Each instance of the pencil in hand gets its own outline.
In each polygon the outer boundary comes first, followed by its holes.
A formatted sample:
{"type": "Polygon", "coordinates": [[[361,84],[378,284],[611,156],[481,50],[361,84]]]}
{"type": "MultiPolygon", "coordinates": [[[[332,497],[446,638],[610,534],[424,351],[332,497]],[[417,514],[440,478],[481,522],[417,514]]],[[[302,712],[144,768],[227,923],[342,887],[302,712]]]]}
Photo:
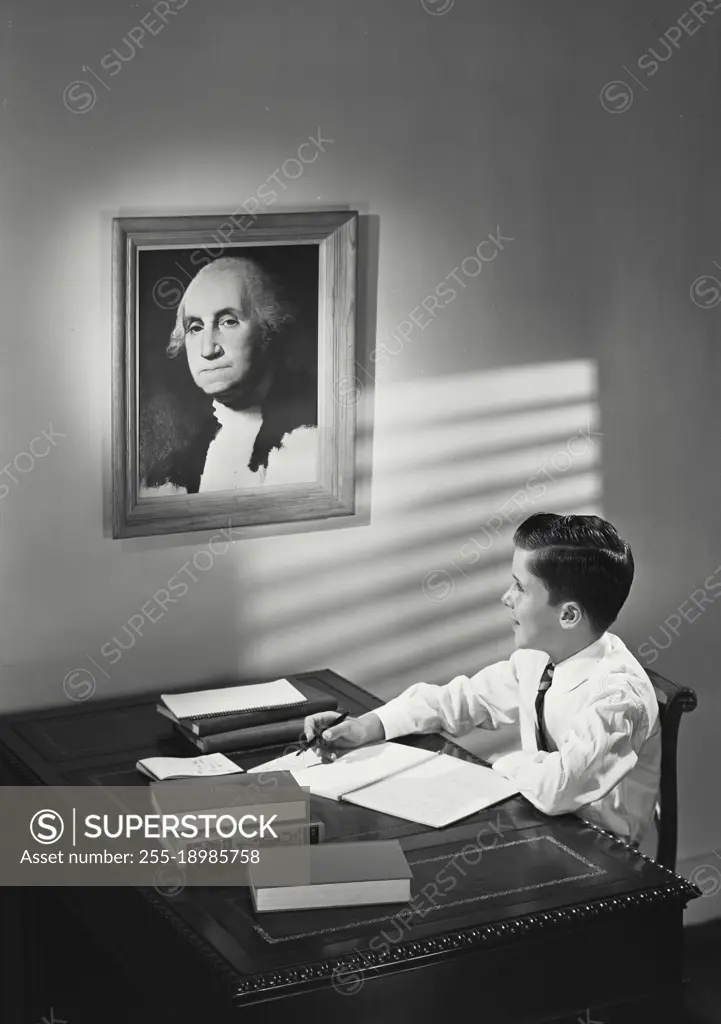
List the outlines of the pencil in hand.
{"type": "Polygon", "coordinates": [[[349,711],[344,711],[330,721],[327,720],[329,713],[321,713],[306,720],[306,738],[302,740],[296,753],[316,747],[323,760],[334,760],[337,755],[331,750],[327,740],[323,738],[323,732],[344,722],[349,715],[349,711]],[[312,730],[308,736],[309,728],[312,730]]]}

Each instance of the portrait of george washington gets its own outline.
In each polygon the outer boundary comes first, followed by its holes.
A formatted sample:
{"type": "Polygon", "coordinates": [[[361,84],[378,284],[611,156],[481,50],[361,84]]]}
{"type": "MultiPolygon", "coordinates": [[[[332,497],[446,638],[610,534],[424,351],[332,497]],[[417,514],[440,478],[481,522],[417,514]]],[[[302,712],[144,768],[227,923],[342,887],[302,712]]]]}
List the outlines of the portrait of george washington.
{"type": "Polygon", "coordinates": [[[144,250],[138,254],[138,496],[266,489],[280,484],[313,483],[317,479],[318,246],[306,245],[229,246],[211,255],[205,250],[144,250]]]}

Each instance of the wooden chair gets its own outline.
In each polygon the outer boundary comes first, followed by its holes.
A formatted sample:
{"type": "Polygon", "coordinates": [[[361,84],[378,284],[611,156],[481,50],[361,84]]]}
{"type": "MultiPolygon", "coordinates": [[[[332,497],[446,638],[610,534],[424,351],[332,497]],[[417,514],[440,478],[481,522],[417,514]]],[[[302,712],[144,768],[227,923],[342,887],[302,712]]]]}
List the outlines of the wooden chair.
{"type": "Polygon", "coordinates": [[[655,689],[659,706],[661,733],[661,766],[660,793],[654,816],[658,837],[656,861],[675,872],[676,865],[678,825],[677,766],[677,746],[680,721],[683,713],[693,711],[697,706],[697,696],[693,690],[676,684],[652,670],[645,669],[655,689]]]}

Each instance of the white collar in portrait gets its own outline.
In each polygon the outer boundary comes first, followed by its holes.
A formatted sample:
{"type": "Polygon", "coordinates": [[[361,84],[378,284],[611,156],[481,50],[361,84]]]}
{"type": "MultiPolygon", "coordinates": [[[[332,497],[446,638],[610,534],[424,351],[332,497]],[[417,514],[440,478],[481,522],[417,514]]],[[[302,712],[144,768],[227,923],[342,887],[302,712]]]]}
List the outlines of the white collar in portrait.
{"type": "Polygon", "coordinates": [[[314,482],[317,478],[317,461],[318,431],[316,427],[299,427],[284,436],[281,448],[272,450],[269,456],[267,471],[263,466],[256,472],[251,471],[248,466],[255,440],[262,424],[261,413],[231,409],[214,400],[213,410],[221,428],[209,447],[200,484],[200,492],[272,485],[314,482]]]}

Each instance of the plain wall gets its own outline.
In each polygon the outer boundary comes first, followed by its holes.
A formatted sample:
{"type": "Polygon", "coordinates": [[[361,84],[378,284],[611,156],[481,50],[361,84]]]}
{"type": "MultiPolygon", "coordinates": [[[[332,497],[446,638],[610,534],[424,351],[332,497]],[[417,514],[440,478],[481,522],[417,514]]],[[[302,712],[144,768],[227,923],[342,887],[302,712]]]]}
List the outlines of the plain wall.
{"type": "MultiPolygon", "coordinates": [[[[597,511],[614,521],[635,549],[639,580],[616,629],[634,650],[658,629],[721,563],[718,404],[720,308],[691,301],[691,284],[721,261],[718,112],[720,11],[666,48],[657,40],[684,12],[668,0],[464,2],[421,0],[189,1],[134,47],[127,37],[153,5],[79,0],[5,3],[3,10],[0,205],[4,339],[2,350],[2,432],[3,496],[0,502],[0,681],[4,711],[63,703],[96,686],[92,699],[231,675],[249,679],[327,665],[385,699],[418,679],[441,683],[511,651],[508,623],[497,601],[506,583],[509,540],[519,510],[597,511]],[[120,542],[110,537],[110,433],[111,217],[234,212],[318,130],[330,143],[296,181],[281,173],[282,195],[272,209],[352,208],[362,214],[358,389],[360,506],[371,514],[366,526],[287,530],[283,536],[236,541],[113,665],[99,652],[161,587],[209,543],[206,533],[120,542]],[[398,345],[395,328],[454,271],[461,279],[455,299],[398,345]],[[458,269],[483,239],[500,232],[508,240],[476,278],[458,269]],[[46,457],[13,459],[52,426],[53,443],[46,457]],[[668,59],[649,75],[637,63],[653,47],[668,59]],[[115,48],[129,58],[113,76],[103,58],[115,48]],[[398,354],[375,363],[368,355],[382,341],[398,354]]],[[[696,688],[701,708],[682,723],[680,758],[681,853],[688,870],[702,870],[708,897],[691,908],[696,917],[721,913],[718,730],[719,607],[709,602],[695,622],[685,620],[652,667],[696,688]]]]}

